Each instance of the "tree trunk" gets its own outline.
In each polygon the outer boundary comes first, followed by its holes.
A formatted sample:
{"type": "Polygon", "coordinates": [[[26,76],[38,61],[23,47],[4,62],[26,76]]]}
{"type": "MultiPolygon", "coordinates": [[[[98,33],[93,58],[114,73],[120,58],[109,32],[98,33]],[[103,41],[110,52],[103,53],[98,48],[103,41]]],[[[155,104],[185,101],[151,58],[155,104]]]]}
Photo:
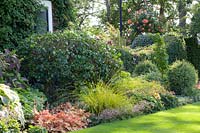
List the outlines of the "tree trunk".
{"type": "Polygon", "coordinates": [[[162,0],[160,2],[160,11],[159,18],[160,16],[159,20],[160,18],[160,22],[165,23],[165,18],[164,14],[165,10],[165,2],[162,0]]]}
{"type": "Polygon", "coordinates": [[[178,5],[179,19],[179,27],[184,28],[186,24],[186,17],[187,13],[186,4],[183,0],[179,0],[178,5]]]}
{"type": "Polygon", "coordinates": [[[107,21],[110,22],[111,18],[110,20],[111,16],[111,11],[110,6],[111,8],[110,1],[111,0],[105,0],[106,4],[107,17],[107,21]]]}

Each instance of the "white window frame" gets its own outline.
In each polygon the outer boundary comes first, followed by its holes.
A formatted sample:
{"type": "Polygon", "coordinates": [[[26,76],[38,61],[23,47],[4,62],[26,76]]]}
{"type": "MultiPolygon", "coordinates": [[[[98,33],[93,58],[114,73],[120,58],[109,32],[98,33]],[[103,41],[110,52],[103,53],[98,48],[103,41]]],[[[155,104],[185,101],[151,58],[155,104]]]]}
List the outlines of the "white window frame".
{"type": "Polygon", "coordinates": [[[51,1],[42,0],[41,3],[47,8],[48,12],[48,30],[50,31],[47,31],[52,33],[53,31],[53,20],[52,9],[52,5],[51,1]]]}

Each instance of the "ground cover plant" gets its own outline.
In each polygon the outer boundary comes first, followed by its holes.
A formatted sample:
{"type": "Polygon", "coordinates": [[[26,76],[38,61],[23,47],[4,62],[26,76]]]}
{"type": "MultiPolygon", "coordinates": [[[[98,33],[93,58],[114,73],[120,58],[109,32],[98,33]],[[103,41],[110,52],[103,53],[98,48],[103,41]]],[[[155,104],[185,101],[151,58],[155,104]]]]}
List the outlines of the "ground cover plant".
{"type": "Polygon", "coordinates": [[[181,107],[166,111],[164,111],[149,115],[137,117],[132,119],[122,121],[118,121],[113,123],[107,124],[103,124],[95,127],[89,128],[85,130],[77,131],[77,133],[98,133],[103,132],[112,133],[116,132],[121,133],[139,133],[144,132],[153,133],[158,132],[167,133],[171,132],[171,133],[175,132],[188,133],[188,132],[193,133],[198,133],[200,129],[199,124],[200,120],[198,119],[200,116],[199,112],[200,108],[200,103],[194,103],[196,104],[192,104],[181,107]],[[190,126],[185,126],[188,125],[190,126]]]}

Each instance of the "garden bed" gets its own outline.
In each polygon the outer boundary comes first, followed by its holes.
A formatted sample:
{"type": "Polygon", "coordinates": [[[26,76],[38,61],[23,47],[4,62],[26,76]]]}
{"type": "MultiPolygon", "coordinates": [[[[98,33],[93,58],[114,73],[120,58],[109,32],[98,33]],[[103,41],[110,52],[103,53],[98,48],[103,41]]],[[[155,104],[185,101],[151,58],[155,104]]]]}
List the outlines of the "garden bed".
{"type": "Polygon", "coordinates": [[[119,121],[107,124],[104,124],[90,128],[83,130],[77,131],[77,133],[198,133],[200,130],[200,118],[199,120],[200,114],[200,103],[198,102],[199,103],[191,104],[177,108],[166,111],[164,111],[149,115],[137,117],[132,119],[121,121],[119,121]]]}

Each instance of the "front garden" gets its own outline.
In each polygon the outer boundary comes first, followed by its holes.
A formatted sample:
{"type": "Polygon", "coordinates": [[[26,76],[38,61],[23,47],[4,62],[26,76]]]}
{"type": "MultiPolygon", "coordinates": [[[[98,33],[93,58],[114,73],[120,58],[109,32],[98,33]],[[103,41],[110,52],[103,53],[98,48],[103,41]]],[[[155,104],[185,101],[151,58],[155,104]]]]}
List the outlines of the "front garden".
{"type": "MultiPolygon", "coordinates": [[[[197,133],[199,129],[198,125],[200,122],[197,117],[200,115],[200,99],[199,80],[198,76],[200,71],[199,65],[200,63],[199,59],[198,30],[199,4],[194,5],[196,8],[193,12],[192,22],[184,27],[175,26],[167,21],[168,17],[161,13],[158,15],[154,9],[157,4],[151,1],[141,0],[130,5],[135,6],[134,10],[129,7],[128,12],[129,18],[121,37],[114,23],[101,25],[100,28],[87,26],[83,27],[77,24],[74,17],[69,23],[66,14],[67,6],[73,7],[68,3],[57,3],[53,0],[54,7],[63,7],[55,10],[55,27],[56,31],[53,33],[37,33],[36,15],[40,10],[42,6],[37,0],[25,1],[20,4],[12,0],[11,3],[3,1],[4,8],[0,8],[0,15],[4,15],[6,19],[0,21],[0,67],[0,133],[8,133],[12,132],[17,133],[23,132],[34,133],[62,133],[81,130],[77,132],[147,132],[182,133],[186,132],[197,133]],[[18,12],[14,15],[13,10],[16,5],[19,9],[15,8],[18,12]],[[23,14],[26,12],[30,14],[23,14]]],[[[76,11],[75,8],[72,13],[68,17],[76,11]]],[[[176,22],[174,15],[173,22],[176,22]]]]}

